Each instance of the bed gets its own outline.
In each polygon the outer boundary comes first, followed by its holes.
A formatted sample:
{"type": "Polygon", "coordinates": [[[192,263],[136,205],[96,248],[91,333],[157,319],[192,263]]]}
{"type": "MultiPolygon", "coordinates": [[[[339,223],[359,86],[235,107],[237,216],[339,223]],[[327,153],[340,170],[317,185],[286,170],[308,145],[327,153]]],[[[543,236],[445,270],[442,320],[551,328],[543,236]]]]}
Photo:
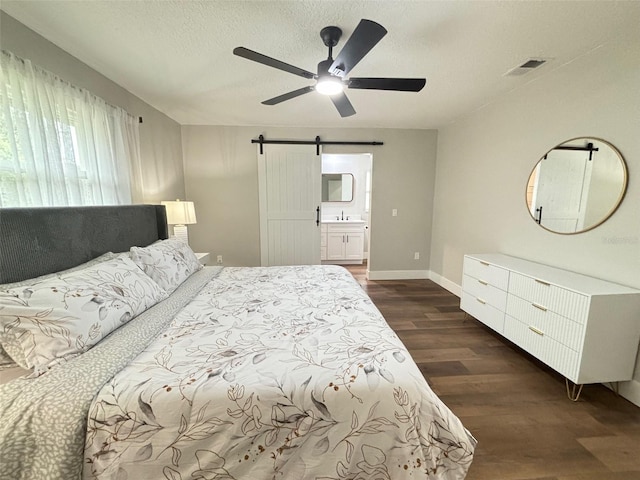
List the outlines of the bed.
{"type": "Polygon", "coordinates": [[[0,209],[0,380],[0,471],[10,479],[323,479],[463,479],[471,463],[476,440],[432,391],[408,352],[353,277],[340,266],[228,267],[201,267],[187,245],[168,238],[164,206],[139,206],[0,209]]]}

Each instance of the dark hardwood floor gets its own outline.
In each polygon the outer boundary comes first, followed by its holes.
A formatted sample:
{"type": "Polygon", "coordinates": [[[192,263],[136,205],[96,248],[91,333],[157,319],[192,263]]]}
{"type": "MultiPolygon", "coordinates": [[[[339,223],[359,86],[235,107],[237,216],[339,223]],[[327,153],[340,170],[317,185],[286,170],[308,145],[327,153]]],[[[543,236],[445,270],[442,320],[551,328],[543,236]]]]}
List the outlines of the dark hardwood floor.
{"type": "Polygon", "coordinates": [[[640,408],[601,385],[586,385],[578,402],[572,402],[566,396],[564,378],[518,348],[460,310],[459,298],[429,280],[366,281],[365,266],[347,266],[349,270],[359,282],[408,348],[432,388],[479,441],[467,480],[640,480],[640,408]]]}

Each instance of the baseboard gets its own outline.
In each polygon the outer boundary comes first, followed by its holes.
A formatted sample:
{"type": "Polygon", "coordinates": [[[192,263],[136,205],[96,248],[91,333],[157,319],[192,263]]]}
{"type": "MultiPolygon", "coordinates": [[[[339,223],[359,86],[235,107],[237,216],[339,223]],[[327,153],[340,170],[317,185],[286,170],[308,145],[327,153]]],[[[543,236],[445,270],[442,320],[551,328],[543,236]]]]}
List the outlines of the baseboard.
{"type": "Polygon", "coordinates": [[[632,380],[627,382],[620,382],[619,385],[618,392],[620,395],[634,404],[640,407],[640,381],[636,380],[632,380]]]}
{"type": "Polygon", "coordinates": [[[429,279],[436,283],[450,292],[459,297],[461,297],[461,286],[434,272],[430,272],[430,276],[429,279]]]}
{"type": "Polygon", "coordinates": [[[324,265],[362,265],[364,262],[360,260],[335,260],[337,261],[329,260],[321,260],[321,264],[324,265]]]}
{"type": "Polygon", "coordinates": [[[380,271],[373,271],[367,270],[367,278],[370,280],[398,280],[421,279],[430,279],[430,271],[426,270],[402,270],[380,271]]]}

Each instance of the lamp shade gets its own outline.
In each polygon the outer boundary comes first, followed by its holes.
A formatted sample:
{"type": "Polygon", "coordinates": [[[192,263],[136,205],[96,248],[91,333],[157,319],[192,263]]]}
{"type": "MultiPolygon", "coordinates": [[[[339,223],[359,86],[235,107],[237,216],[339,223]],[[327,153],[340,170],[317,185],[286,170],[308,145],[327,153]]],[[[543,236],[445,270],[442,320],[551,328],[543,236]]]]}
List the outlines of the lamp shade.
{"type": "Polygon", "coordinates": [[[163,201],[160,203],[166,207],[167,223],[173,225],[178,225],[197,224],[195,212],[194,203],[190,201],[183,201],[178,200],[174,201],[163,201]]]}

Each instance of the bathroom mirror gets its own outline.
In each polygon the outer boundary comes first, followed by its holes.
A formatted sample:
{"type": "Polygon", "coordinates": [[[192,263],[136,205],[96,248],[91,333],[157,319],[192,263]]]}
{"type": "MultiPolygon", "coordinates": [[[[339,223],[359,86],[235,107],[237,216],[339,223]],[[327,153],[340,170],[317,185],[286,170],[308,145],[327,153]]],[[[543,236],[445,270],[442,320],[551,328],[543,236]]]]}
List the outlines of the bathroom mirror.
{"type": "Polygon", "coordinates": [[[611,144],[602,139],[581,137],[569,140],[552,148],[538,162],[529,177],[526,190],[526,201],[528,210],[533,220],[544,228],[552,232],[563,234],[575,234],[595,228],[609,218],[615,211],[623,199],[627,185],[627,170],[625,162],[619,151],[611,144]]]}
{"type": "Polygon", "coordinates": [[[353,199],[353,175],[348,173],[334,173],[328,174],[322,173],[322,202],[351,202],[353,199]]]}

